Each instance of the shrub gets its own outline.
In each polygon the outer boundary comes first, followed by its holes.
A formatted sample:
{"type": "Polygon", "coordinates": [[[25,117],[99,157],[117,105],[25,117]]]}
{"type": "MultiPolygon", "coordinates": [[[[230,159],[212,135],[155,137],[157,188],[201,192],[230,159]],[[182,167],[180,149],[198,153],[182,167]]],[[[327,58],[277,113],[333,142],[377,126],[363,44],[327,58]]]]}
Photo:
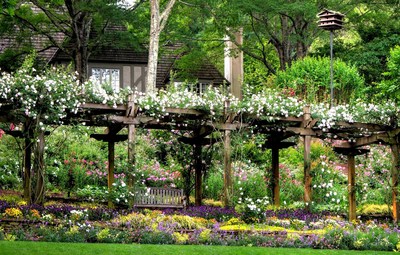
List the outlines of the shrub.
{"type": "Polygon", "coordinates": [[[388,215],[389,217],[391,210],[391,206],[386,205],[366,204],[359,209],[357,213],[364,215],[388,215]]]}
{"type": "Polygon", "coordinates": [[[211,230],[209,229],[203,229],[200,233],[198,237],[198,241],[201,243],[205,243],[209,242],[209,241],[211,237],[211,230]]]}
{"type": "Polygon", "coordinates": [[[108,243],[112,241],[111,234],[110,235],[110,230],[109,228],[105,228],[103,229],[96,234],[96,237],[97,241],[101,242],[105,242],[108,243]]]}
{"type": "MultiPolygon", "coordinates": [[[[295,62],[284,71],[279,71],[276,76],[275,83],[277,87],[284,88],[292,88],[297,96],[309,103],[327,102],[328,101],[330,81],[330,58],[320,58],[306,57],[303,59],[295,62]]],[[[349,102],[355,94],[359,93],[364,88],[364,81],[357,71],[356,67],[348,65],[344,62],[337,59],[334,64],[334,75],[335,100],[339,103],[349,102]]]]}
{"type": "Polygon", "coordinates": [[[189,235],[187,234],[176,232],[175,231],[172,235],[175,242],[175,243],[180,244],[185,244],[187,243],[189,239],[189,235]]]}
{"type": "Polygon", "coordinates": [[[157,232],[151,231],[143,231],[142,233],[141,231],[141,236],[140,243],[145,244],[171,244],[174,242],[173,237],[172,235],[164,232],[156,231],[157,232]]]}
{"type": "Polygon", "coordinates": [[[246,198],[235,208],[240,214],[241,212],[241,218],[244,222],[248,223],[261,222],[265,219],[265,213],[268,203],[269,205],[269,201],[268,197],[264,197],[264,198],[254,200],[251,198],[246,198]]]}

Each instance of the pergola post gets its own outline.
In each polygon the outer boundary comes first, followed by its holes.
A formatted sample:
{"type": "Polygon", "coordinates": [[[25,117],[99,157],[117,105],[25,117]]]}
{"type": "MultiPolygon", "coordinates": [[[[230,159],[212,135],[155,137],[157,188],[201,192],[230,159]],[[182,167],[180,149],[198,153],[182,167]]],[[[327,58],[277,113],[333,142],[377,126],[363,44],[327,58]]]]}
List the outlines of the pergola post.
{"type": "MultiPolygon", "coordinates": [[[[225,207],[229,206],[232,202],[233,190],[233,184],[232,175],[233,177],[231,162],[231,140],[230,133],[231,135],[231,130],[227,129],[225,130],[224,131],[224,150],[223,154],[224,162],[224,174],[223,179],[224,177],[223,199],[223,203],[225,207]]],[[[224,115],[227,122],[231,122],[232,118],[228,111],[230,106],[230,101],[228,100],[224,102],[224,115]]]]}
{"type": "Polygon", "coordinates": [[[229,206],[231,204],[231,200],[233,193],[232,171],[231,164],[231,145],[230,130],[225,130],[224,133],[224,190],[223,195],[224,193],[223,203],[225,207],[229,206]]]}
{"type": "MultiPolygon", "coordinates": [[[[115,142],[113,141],[108,141],[108,180],[107,178],[108,184],[108,191],[110,195],[112,192],[114,181],[114,176],[115,156],[115,142]]],[[[111,198],[108,198],[108,206],[109,208],[113,208],[114,206],[113,202],[111,198]]]]}
{"type": "Polygon", "coordinates": [[[280,205],[280,188],[279,181],[280,177],[279,172],[279,149],[277,146],[273,146],[271,149],[272,153],[272,184],[273,200],[274,206],[279,207],[280,205]]]}
{"type": "Polygon", "coordinates": [[[355,178],[355,158],[354,154],[350,153],[347,155],[348,161],[348,190],[349,210],[349,221],[357,220],[356,219],[356,205],[355,178]]]}
{"type": "MultiPolygon", "coordinates": [[[[136,128],[134,124],[129,124],[128,127],[128,170],[127,168],[128,174],[127,173],[128,181],[128,187],[130,191],[134,194],[134,186],[136,170],[135,164],[136,164],[135,152],[136,134],[136,128]]],[[[136,112],[135,101],[134,103],[135,95],[131,93],[128,97],[128,102],[127,107],[126,116],[130,118],[134,118],[136,116],[136,112]]],[[[129,201],[129,205],[132,206],[134,202],[134,198],[130,198],[129,201]]]]}
{"type": "Polygon", "coordinates": [[[195,180],[195,205],[199,207],[202,203],[202,146],[199,144],[195,144],[193,145],[194,149],[194,156],[195,180]]]}
{"type": "MultiPolygon", "coordinates": [[[[312,199],[312,186],[311,165],[311,136],[307,135],[304,136],[304,203],[309,210],[312,199]]],[[[311,115],[309,106],[304,107],[303,124],[303,128],[307,128],[311,119],[311,115]]]]}
{"type": "Polygon", "coordinates": [[[348,199],[349,203],[348,212],[349,212],[348,217],[349,221],[357,220],[356,219],[356,202],[355,179],[355,156],[358,155],[362,155],[370,151],[368,150],[370,149],[365,149],[353,147],[334,147],[334,150],[338,153],[345,155],[347,155],[348,167],[348,199]]]}
{"type": "Polygon", "coordinates": [[[397,143],[391,145],[392,159],[392,169],[391,173],[392,181],[392,202],[393,210],[392,208],[393,218],[394,222],[398,222],[399,213],[398,196],[398,187],[400,168],[400,160],[399,153],[400,155],[399,144],[397,143]]]}
{"type": "MultiPolygon", "coordinates": [[[[115,144],[116,142],[123,141],[127,139],[127,135],[120,135],[116,134],[122,129],[122,126],[114,126],[112,127],[108,127],[105,134],[91,134],[90,137],[100,141],[107,142],[108,146],[108,166],[107,173],[108,171],[107,178],[108,191],[110,195],[111,194],[113,190],[113,185],[115,180],[114,176],[115,164],[115,144]]],[[[113,208],[114,206],[113,202],[111,198],[108,198],[108,206],[109,208],[113,208]]]]}
{"type": "Polygon", "coordinates": [[[312,200],[312,186],[311,165],[311,136],[304,136],[304,204],[305,202],[307,208],[309,208],[312,200]]]}

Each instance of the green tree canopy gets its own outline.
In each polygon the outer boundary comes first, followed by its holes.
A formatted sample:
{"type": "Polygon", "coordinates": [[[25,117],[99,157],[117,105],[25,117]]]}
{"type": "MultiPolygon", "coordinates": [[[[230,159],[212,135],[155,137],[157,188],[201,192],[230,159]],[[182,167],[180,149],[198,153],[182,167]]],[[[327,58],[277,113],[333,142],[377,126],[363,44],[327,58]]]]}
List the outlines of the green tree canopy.
{"type": "Polygon", "coordinates": [[[400,102],[400,46],[398,45],[390,50],[390,56],[388,60],[387,66],[388,70],[387,72],[383,73],[383,77],[387,78],[380,83],[377,88],[379,93],[378,98],[392,99],[400,102]]]}

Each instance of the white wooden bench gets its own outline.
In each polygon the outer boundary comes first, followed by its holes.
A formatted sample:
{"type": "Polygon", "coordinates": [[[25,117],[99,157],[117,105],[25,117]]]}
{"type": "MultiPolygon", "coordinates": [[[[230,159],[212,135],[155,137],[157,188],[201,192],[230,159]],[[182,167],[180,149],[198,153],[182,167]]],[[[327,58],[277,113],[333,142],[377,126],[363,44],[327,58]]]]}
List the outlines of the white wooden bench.
{"type": "Polygon", "coordinates": [[[165,188],[147,187],[149,188],[139,189],[135,191],[134,202],[134,206],[144,208],[144,207],[149,208],[184,208],[186,205],[186,200],[182,189],[173,189],[165,188]]]}

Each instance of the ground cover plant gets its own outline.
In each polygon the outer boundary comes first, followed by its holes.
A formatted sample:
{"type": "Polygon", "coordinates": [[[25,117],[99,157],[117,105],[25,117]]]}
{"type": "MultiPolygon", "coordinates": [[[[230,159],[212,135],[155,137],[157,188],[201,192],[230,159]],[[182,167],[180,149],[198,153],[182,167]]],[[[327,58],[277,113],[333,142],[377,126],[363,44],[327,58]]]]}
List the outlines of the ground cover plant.
{"type": "Polygon", "coordinates": [[[378,255],[393,254],[392,252],[362,251],[334,250],[297,249],[289,248],[272,248],[250,247],[236,247],[214,246],[199,246],[177,245],[128,245],[106,244],[85,244],[69,243],[63,247],[56,243],[36,242],[8,242],[0,241],[0,254],[11,254],[18,249],[18,253],[22,255],[34,255],[39,254],[50,255],[101,254],[105,255],[118,253],[122,255],[135,253],[144,255],[151,254],[183,254],[197,255],[210,254],[257,254],[267,254],[271,253],[281,255],[297,254],[302,255],[318,254],[325,255],[341,255],[374,254],[378,255]]]}

